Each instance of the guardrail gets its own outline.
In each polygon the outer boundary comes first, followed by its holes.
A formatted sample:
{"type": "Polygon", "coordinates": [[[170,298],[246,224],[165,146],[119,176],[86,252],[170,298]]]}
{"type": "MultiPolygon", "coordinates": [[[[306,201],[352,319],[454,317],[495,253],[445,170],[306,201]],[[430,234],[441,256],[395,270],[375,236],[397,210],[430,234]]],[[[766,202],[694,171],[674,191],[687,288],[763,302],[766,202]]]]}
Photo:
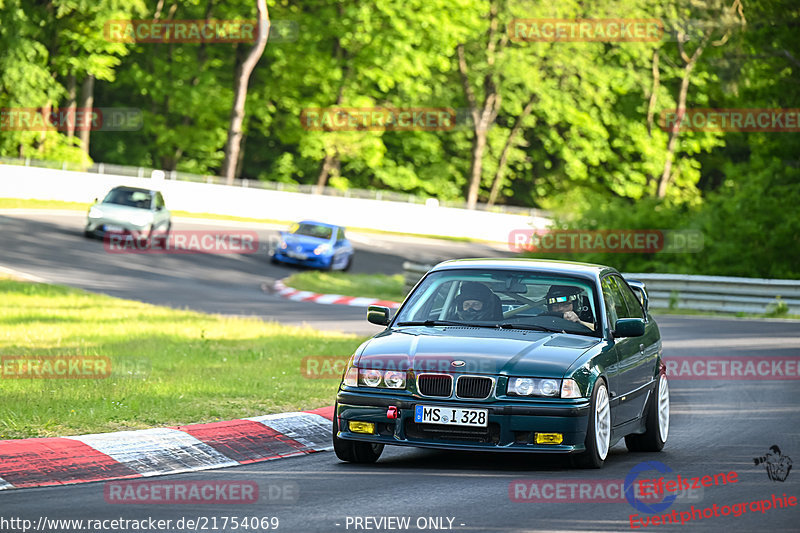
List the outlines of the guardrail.
{"type": "Polygon", "coordinates": [[[725,312],[766,313],[774,310],[781,304],[787,306],[786,312],[800,315],[800,280],[769,279],[650,273],[627,273],[622,276],[631,279],[637,279],[645,283],[652,308],[725,312]]]}
{"type": "MultiPolygon", "coordinates": [[[[400,192],[359,189],[340,189],[328,186],[319,187],[315,184],[302,184],[286,182],[278,182],[254,179],[238,178],[233,181],[233,186],[274,191],[321,195],[326,196],[409,203],[439,207],[466,208],[466,202],[459,200],[448,201],[422,197],[400,192]]],[[[176,170],[164,171],[147,167],[140,167],[102,163],[94,163],[90,165],[83,165],[75,163],[40,160],[28,158],[20,158],[0,157],[0,164],[4,164],[100,174],[107,174],[126,177],[150,178],[155,175],[167,180],[222,185],[226,185],[226,179],[220,176],[195,174],[176,170]]],[[[549,218],[550,214],[540,209],[505,205],[501,204],[492,206],[484,203],[478,203],[475,210],[497,213],[503,213],[545,218],[549,218]]]]}
{"type": "MultiPolygon", "coordinates": [[[[646,284],[651,309],[656,309],[708,311],[734,313],[767,313],[776,310],[778,306],[785,306],[785,313],[800,314],[800,280],[767,279],[652,273],[623,273],[624,278],[640,280],[646,284]]],[[[408,293],[419,280],[433,266],[407,262],[403,262],[405,289],[408,293]]]]}
{"type": "Polygon", "coordinates": [[[552,222],[544,218],[477,210],[469,210],[444,207],[433,202],[425,204],[312,194],[176,180],[170,179],[163,171],[154,171],[149,177],[136,177],[14,165],[0,165],[0,198],[13,198],[66,201],[88,203],[94,198],[101,198],[114,186],[124,185],[156,189],[161,191],[170,210],[280,221],[319,220],[351,228],[367,228],[391,232],[468,238],[506,244],[510,232],[523,228],[545,228],[552,222]]]}

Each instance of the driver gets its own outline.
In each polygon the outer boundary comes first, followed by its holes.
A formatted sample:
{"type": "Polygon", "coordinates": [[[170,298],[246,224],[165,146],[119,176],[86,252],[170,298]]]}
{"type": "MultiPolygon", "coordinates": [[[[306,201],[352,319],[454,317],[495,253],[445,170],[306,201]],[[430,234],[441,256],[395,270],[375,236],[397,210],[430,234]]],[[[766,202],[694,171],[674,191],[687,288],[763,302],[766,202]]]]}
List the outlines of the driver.
{"type": "Polygon", "coordinates": [[[595,327],[593,323],[582,321],[579,317],[575,310],[581,299],[580,297],[581,289],[573,286],[553,285],[549,289],[545,299],[548,309],[547,316],[556,316],[570,321],[580,323],[594,332],[595,327]]]}
{"type": "Polygon", "coordinates": [[[464,282],[461,286],[460,292],[456,299],[456,314],[459,319],[467,321],[490,320],[495,320],[493,309],[494,293],[487,287],[483,284],[478,282],[464,282]]]}

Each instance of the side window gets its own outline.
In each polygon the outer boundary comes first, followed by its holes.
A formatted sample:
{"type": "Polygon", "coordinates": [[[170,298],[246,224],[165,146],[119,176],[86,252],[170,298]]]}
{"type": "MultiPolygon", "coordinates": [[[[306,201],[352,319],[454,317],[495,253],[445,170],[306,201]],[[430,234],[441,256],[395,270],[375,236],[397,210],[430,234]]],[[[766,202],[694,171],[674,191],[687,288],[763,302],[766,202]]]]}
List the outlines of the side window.
{"type": "Polygon", "coordinates": [[[612,276],[608,276],[602,279],[601,284],[604,300],[606,306],[611,329],[616,322],[619,318],[625,318],[627,314],[627,309],[623,297],[616,284],[612,276]]]}
{"type": "Polygon", "coordinates": [[[156,208],[163,208],[165,207],[165,203],[162,195],[159,191],[156,195],[156,208]]]}
{"type": "Polygon", "coordinates": [[[339,228],[338,231],[338,241],[343,241],[346,239],[344,230],[343,228],[339,228]]]}
{"type": "Polygon", "coordinates": [[[644,312],[638,299],[628,285],[621,279],[616,276],[614,276],[617,285],[624,299],[628,311],[624,318],[645,318],[644,312]]]}

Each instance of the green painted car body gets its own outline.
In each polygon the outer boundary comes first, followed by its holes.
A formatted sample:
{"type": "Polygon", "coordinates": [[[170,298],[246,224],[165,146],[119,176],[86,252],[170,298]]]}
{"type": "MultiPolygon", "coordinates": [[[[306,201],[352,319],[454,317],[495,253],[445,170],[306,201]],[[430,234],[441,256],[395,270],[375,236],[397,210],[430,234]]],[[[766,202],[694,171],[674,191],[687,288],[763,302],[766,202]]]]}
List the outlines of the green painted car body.
{"type": "MultiPolygon", "coordinates": [[[[357,443],[368,443],[380,455],[381,444],[447,449],[555,453],[586,455],[593,446],[593,393],[599,382],[607,388],[610,413],[610,436],[605,436],[609,447],[625,436],[634,444],[648,433],[648,418],[653,419],[660,375],[665,377],[659,328],[646,308],[646,293],[641,285],[632,281],[633,291],[614,268],[580,263],[510,259],[474,259],[443,262],[430,270],[417,285],[384,330],[360,346],[350,360],[337,395],[333,437],[340,459],[369,463],[350,452],[357,443]],[[458,289],[450,289],[450,297],[436,295],[437,282],[443,295],[450,286],[463,286],[475,280],[492,289],[501,309],[494,318],[466,327],[444,319],[458,289]],[[558,318],[523,314],[540,312],[543,304],[534,294],[548,286],[568,284],[582,289],[572,309],[583,309],[586,326],[558,318]],[[488,421],[485,427],[423,423],[417,410],[436,406],[441,416],[464,415],[459,409],[485,410],[488,421]],[[556,397],[521,396],[510,391],[511,382],[524,387],[532,383],[515,379],[531,378],[537,387],[559,385],[556,397]],[[366,386],[361,379],[370,379],[370,368],[384,372],[381,388],[366,386]],[[372,433],[352,432],[350,422],[373,422],[372,433]],[[540,443],[536,434],[561,434],[560,442],[540,443]],[[406,376],[402,388],[391,388],[385,383],[406,376]],[[566,380],[573,380],[572,389],[564,390],[566,380]],[[621,337],[615,328],[635,336],[621,337]],[[352,371],[349,385],[345,378],[352,371]]],[[[373,317],[383,315],[382,310],[372,310],[373,317]]]]}

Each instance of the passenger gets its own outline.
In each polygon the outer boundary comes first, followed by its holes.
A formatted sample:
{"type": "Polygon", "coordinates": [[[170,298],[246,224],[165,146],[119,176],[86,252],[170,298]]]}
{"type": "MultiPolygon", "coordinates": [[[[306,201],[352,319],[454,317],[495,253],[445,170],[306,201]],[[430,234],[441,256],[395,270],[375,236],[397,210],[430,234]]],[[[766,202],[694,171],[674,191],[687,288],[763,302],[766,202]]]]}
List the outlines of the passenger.
{"type": "Polygon", "coordinates": [[[581,320],[576,311],[581,302],[581,289],[573,286],[554,285],[550,287],[545,298],[548,309],[546,316],[556,316],[570,321],[579,323],[593,331],[595,330],[595,324],[581,320]]]}
{"type": "Polygon", "coordinates": [[[499,307],[499,302],[493,292],[488,287],[481,283],[477,282],[463,282],[460,292],[456,299],[456,314],[459,319],[467,321],[498,320],[502,319],[502,313],[499,307]]]}

